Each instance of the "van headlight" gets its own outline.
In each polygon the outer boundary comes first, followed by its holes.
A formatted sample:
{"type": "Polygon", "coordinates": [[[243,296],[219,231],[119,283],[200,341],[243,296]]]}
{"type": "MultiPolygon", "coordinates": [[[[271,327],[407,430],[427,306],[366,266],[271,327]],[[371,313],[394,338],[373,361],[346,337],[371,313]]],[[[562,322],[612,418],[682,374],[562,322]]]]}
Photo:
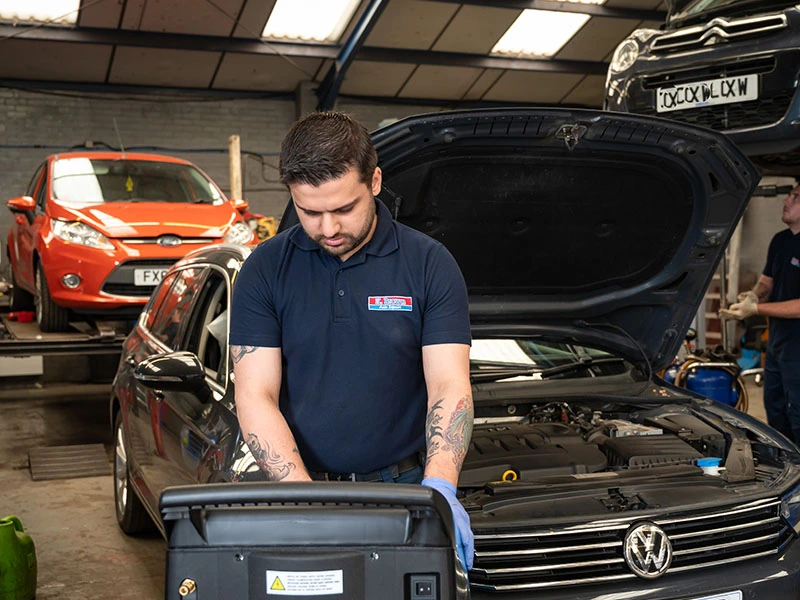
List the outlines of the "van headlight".
{"type": "Polygon", "coordinates": [[[57,220],[53,220],[51,226],[53,234],[58,238],[64,241],[98,249],[115,250],[114,246],[107,237],[84,223],[76,221],[72,222],[57,220]]]}
{"type": "Polygon", "coordinates": [[[628,38],[619,45],[615,51],[609,67],[612,72],[619,73],[629,69],[635,62],[639,55],[639,43],[634,39],[628,38]]]}
{"type": "Polygon", "coordinates": [[[251,229],[243,222],[235,222],[224,236],[223,241],[227,243],[241,244],[245,244],[251,241],[254,235],[251,229]]]}

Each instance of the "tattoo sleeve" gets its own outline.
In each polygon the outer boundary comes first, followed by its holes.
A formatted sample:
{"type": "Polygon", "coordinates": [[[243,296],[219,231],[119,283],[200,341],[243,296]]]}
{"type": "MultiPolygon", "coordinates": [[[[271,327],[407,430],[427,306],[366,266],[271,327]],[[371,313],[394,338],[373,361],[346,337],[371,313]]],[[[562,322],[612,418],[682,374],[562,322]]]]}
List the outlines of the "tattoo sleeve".
{"type": "MultiPolygon", "coordinates": [[[[294,463],[286,460],[279,454],[271,450],[270,446],[266,441],[262,443],[256,435],[251,433],[247,437],[247,443],[255,460],[270,481],[280,481],[287,477],[296,467],[294,463]]],[[[299,453],[295,447],[292,453],[299,453]]]]}
{"type": "Polygon", "coordinates": [[[258,347],[254,346],[247,346],[231,345],[231,351],[232,357],[235,364],[239,362],[245,355],[252,353],[257,350],[258,347]]]}
{"type": "Polygon", "coordinates": [[[472,397],[464,396],[458,401],[454,410],[448,416],[443,405],[444,399],[438,400],[429,410],[426,421],[427,460],[442,452],[451,454],[453,462],[457,469],[461,468],[471,438],[473,425],[471,417],[472,411],[472,397]]]}

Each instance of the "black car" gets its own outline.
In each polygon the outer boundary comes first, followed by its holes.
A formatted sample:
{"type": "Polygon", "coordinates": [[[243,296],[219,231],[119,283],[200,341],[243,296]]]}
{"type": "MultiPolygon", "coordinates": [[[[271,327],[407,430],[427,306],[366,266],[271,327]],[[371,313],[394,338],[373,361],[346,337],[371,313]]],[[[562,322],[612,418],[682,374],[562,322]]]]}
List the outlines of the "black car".
{"type": "MultiPolygon", "coordinates": [[[[444,242],[457,259],[469,287],[473,341],[471,357],[476,424],[458,488],[475,533],[475,564],[469,576],[473,598],[750,600],[800,597],[800,458],[797,447],[768,426],[730,407],[665,383],[657,374],[673,359],[759,176],[735,145],[719,133],[634,115],[559,109],[499,109],[445,113],[409,118],[378,131],[374,137],[384,175],[382,198],[397,219],[444,242]],[[721,458],[722,470],[700,468],[699,458],[721,458]]],[[[133,533],[152,519],[162,527],[157,501],[166,487],[185,484],[264,480],[243,441],[236,421],[230,359],[227,350],[227,310],[236,275],[249,250],[233,245],[197,250],[170,269],[125,345],[111,400],[116,443],[116,511],[122,530],[133,533]]],[[[295,220],[290,207],[281,224],[284,231],[295,220]]],[[[197,532],[206,531],[197,515],[197,532]]]]}
{"type": "Polygon", "coordinates": [[[793,0],[667,0],[669,7],[667,20],[662,30],[637,29],[616,48],[608,73],[604,106],[608,110],[660,116],[725,132],[749,155],[759,157],[757,162],[766,168],[789,164],[800,165],[800,94],[797,89],[800,70],[800,4],[793,0]]]}

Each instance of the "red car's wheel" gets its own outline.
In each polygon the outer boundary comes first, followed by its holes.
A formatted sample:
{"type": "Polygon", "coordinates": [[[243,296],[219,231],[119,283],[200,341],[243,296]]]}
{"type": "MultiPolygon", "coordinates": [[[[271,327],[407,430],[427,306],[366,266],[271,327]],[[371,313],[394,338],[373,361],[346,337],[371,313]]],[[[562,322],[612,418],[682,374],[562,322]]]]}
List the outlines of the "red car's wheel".
{"type": "Polygon", "coordinates": [[[66,309],[55,304],[50,295],[49,288],[41,264],[37,264],[35,281],[36,287],[35,307],[36,319],[42,332],[63,332],[69,330],[69,311],[66,309]]]}

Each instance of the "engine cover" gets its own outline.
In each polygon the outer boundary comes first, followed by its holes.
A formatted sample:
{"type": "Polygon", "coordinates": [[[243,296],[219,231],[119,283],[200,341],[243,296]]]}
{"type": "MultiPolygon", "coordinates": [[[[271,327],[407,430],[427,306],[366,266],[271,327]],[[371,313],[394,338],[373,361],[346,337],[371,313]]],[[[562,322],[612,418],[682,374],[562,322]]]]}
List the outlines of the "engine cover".
{"type": "Polygon", "coordinates": [[[593,472],[605,469],[607,465],[606,457],[595,444],[588,443],[572,428],[562,423],[539,423],[535,424],[509,423],[499,425],[477,425],[474,429],[469,451],[461,472],[459,487],[476,487],[492,481],[501,481],[505,477],[523,480],[535,477],[593,472]]]}

